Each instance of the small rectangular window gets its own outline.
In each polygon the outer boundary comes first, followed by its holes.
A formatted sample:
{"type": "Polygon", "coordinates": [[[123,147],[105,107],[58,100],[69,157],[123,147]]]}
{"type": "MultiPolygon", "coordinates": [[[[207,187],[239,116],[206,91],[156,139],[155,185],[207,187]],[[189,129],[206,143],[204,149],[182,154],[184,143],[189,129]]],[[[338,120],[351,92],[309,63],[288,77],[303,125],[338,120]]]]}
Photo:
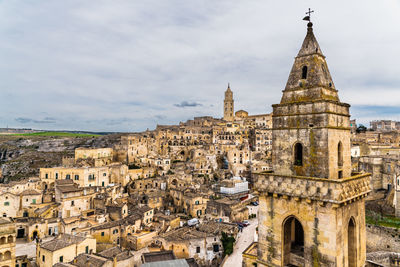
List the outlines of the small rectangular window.
{"type": "Polygon", "coordinates": [[[63,256],[60,256],[59,258],[59,262],[63,262],[63,256]]]}
{"type": "Polygon", "coordinates": [[[199,246],[197,247],[196,248],[196,253],[200,253],[201,250],[199,246]]]}
{"type": "Polygon", "coordinates": [[[9,206],[11,204],[8,202],[4,202],[4,206],[9,206]]]}

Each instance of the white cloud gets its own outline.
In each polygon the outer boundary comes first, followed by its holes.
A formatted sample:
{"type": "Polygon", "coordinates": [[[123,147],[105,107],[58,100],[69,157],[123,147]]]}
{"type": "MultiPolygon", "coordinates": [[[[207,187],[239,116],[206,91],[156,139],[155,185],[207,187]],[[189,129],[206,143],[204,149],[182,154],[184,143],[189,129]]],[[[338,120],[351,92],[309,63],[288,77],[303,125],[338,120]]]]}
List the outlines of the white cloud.
{"type": "MultiPolygon", "coordinates": [[[[222,116],[223,93],[229,81],[233,90],[237,109],[247,109],[251,114],[271,112],[271,104],[279,102],[289,71],[306,32],[305,24],[301,19],[309,6],[316,10],[313,16],[315,33],[327,60],[342,101],[358,106],[399,106],[400,66],[395,62],[400,56],[398,46],[400,39],[400,6],[398,1],[308,1],[209,1],[100,1],[58,1],[22,2],[4,1],[0,3],[0,47],[1,57],[0,66],[1,92],[0,103],[3,115],[0,125],[21,126],[15,118],[34,118],[40,120],[44,112],[57,121],[46,126],[61,129],[74,129],[108,131],[135,131],[153,127],[157,124],[174,123],[194,116],[205,115],[222,116]],[[184,109],[173,106],[185,100],[203,105],[184,109]]],[[[375,116],[388,116],[377,111],[375,116]]]]}

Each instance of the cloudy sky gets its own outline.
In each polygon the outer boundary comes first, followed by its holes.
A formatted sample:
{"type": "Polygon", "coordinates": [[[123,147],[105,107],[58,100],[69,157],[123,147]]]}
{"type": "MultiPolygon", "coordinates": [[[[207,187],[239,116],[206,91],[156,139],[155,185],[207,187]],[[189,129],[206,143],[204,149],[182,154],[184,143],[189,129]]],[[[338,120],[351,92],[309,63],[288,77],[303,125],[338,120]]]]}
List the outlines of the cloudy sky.
{"type": "Polygon", "coordinates": [[[324,54],[342,101],[352,105],[351,114],[360,122],[366,124],[373,119],[400,119],[400,0],[313,1],[231,0],[174,0],[80,1],[67,0],[3,1],[0,6],[0,127],[29,127],[37,129],[57,129],[103,131],[138,131],[154,128],[157,124],[172,124],[197,116],[210,115],[221,118],[223,95],[229,81],[234,94],[236,110],[245,109],[251,114],[271,112],[271,104],[278,103],[294,59],[306,33],[306,22],[301,20],[309,6],[316,11],[313,15],[314,31],[324,54]]]}

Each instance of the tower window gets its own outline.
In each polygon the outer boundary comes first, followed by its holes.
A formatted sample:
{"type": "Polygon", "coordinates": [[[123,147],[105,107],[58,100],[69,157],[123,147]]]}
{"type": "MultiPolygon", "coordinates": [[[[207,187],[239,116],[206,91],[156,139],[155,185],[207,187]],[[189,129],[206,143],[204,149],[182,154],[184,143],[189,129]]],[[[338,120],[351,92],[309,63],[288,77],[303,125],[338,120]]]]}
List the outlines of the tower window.
{"type": "Polygon", "coordinates": [[[302,71],[302,79],[307,79],[307,68],[308,70],[307,66],[303,66],[302,71]]]}
{"type": "Polygon", "coordinates": [[[338,160],[338,167],[342,167],[343,165],[343,146],[341,142],[339,142],[338,145],[338,149],[337,153],[339,154],[337,154],[338,160]]]}
{"type": "Polygon", "coordinates": [[[303,147],[301,143],[296,143],[294,147],[294,165],[299,166],[303,166],[303,147]]]}

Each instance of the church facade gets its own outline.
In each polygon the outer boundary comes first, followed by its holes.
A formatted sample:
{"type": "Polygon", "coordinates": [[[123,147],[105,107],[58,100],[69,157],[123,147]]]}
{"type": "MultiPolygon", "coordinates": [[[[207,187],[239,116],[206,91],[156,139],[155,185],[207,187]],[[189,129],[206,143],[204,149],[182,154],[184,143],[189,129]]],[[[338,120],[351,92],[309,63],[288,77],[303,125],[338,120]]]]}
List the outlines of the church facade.
{"type": "Polygon", "coordinates": [[[273,171],[258,174],[256,187],[259,193],[258,242],[250,245],[243,253],[243,266],[335,266],[352,267],[365,265],[366,257],[365,198],[370,191],[370,174],[351,173],[350,136],[350,122],[349,105],[341,102],[329,71],[325,58],[313,33],[313,26],[310,21],[307,26],[307,34],[300,50],[296,57],[280,102],[273,106],[272,125],[272,159],[273,171]]]}

